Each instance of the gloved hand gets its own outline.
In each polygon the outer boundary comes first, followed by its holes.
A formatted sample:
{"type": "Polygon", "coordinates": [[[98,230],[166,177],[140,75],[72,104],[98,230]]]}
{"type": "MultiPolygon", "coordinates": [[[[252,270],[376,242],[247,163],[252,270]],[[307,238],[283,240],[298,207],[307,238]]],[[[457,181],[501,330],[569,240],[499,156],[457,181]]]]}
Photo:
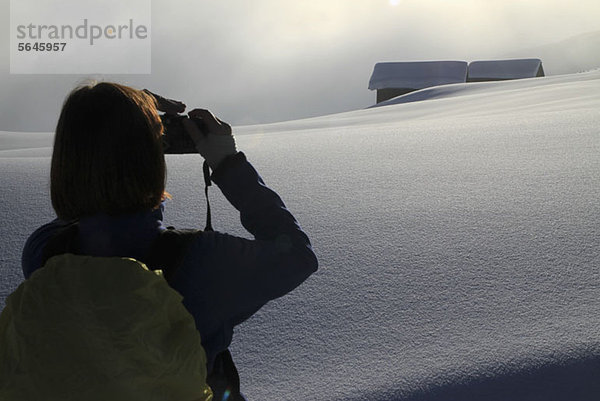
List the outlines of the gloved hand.
{"type": "Polygon", "coordinates": [[[237,153],[235,139],[232,133],[231,126],[215,117],[210,111],[202,109],[195,109],[187,113],[189,118],[182,121],[184,127],[194,142],[199,153],[207,162],[210,167],[214,171],[223,160],[228,156],[237,153]],[[203,130],[200,130],[197,125],[189,119],[198,119],[202,121],[203,130]]]}

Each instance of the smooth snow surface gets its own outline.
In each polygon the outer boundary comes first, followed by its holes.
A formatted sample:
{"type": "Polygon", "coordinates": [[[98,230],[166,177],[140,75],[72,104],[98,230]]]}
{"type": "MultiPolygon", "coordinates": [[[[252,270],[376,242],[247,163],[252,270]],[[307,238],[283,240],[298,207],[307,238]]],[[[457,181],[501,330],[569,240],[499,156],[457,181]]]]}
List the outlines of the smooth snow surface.
{"type": "Polygon", "coordinates": [[[402,88],[420,89],[440,85],[465,82],[467,74],[467,63],[462,61],[426,61],[424,62],[391,62],[377,63],[374,68],[369,84],[369,89],[402,88]]]}
{"type": "Polygon", "coordinates": [[[500,60],[474,61],[469,64],[468,69],[468,78],[476,80],[491,79],[495,79],[499,80],[506,79],[515,79],[532,78],[537,76],[538,72],[542,65],[541,59],[513,59],[511,60],[500,60]]]}
{"type": "MultiPolygon", "coordinates": [[[[320,261],[320,270],[294,292],[273,302],[237,329],[232,350],[240,371],[243,388],[250,400],[430,400],[600,400],[600,181],[600,71],[583,74],[495,83],[454,85],[422,94],[423,100],[293,122],[236,128],[238,143],[271,187],[278,191],[311,238],[320,261]]],[[[48,194],[49,159],[40,153],[43,143],[14,157],[21,139],[6,144],[1,133],[0,167],[2,172],[1,299],[21,282],[20,253],[25,239],[36,227],[53,217],[48,194]]],[[[167,223],[180,227],[202,226],[204,213],[200,157],[188,155],[168,157],[169,191],[174,197],[166,212],[167,223]]],[[[236,213],[213,186],[211,193],[215,228],[244,236],[236,213]]]]}

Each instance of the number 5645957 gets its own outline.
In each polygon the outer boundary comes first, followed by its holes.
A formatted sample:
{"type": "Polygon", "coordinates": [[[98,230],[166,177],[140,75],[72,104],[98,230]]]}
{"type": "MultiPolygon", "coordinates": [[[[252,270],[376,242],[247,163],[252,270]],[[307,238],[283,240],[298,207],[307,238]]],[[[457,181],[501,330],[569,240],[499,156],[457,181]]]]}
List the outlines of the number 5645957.
{"type": "Polygon", "coordinates": [[[36,42],[32,43],[24,42],[20,42],[18,45],[18,51],[64,51],[66,46],[66,42],[59,43],[45,42],[36,42]]]}

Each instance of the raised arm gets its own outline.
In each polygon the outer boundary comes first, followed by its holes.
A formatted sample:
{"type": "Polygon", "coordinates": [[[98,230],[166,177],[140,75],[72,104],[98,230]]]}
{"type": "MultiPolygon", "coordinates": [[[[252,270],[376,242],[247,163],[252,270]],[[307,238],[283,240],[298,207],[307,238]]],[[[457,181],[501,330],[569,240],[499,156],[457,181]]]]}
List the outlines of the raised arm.
{"type": "Polygon", "coordinates": [[[253,240],[215,232],[205,233],[195,242],[191,253],[196,260],[188,260],[174,285],[199,286],[192,290],[186,290],[185,294],[199,294],[188,298],[183,301],[193,312],[200,306],[209,310],[197,311],[201,321],[205,315],[211,321],[197,322],[201,325],[213,326],[224,320],[233,326],[246,319],[268,301],[286,294],[303,282],[317,269],[318,262],[308,237],[278,195],[267,186],[242,152],[236,152],[234,147],[226,151],[228,141],[234,142],[230,127],[204,110],[194,116],[200,116],[209,128],[209,133],[194,132],[195,140],[200,152],[214,169],[212,179],[219,187],[226,198],[240,213],[242,225],[254,236],[253,240]],[[211,142],[221,153],[215,158],[211,157],[211,142]],[[216,128],[220,132],[211,138],[211,127],[216,128]]]}

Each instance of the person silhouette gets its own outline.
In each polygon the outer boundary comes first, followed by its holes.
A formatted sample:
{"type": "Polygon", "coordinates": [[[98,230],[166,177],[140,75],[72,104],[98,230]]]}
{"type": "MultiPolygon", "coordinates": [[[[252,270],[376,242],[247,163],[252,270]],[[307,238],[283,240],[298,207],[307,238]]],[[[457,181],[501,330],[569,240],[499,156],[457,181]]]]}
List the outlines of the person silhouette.
{"type": "MultiPolygon", "coordinates": [[[[78,254],[94,256],[122,256],[147,262],[156,240],[169,229],[164,225],[166,164],[161,142],[163,127],[158,112],[181,113],[187,108],[183,103],[116,83],[102,82],[83,85],[74,89],[64,102],[57,125],[51,164],[51,199],[57,218],[34,231],[25,244],[22,256],[22,267],[26,279],[42,266],[44,250],[49,241],[66,227],[75,223],[78,254]]],[[[255,238],[249,239],[221,232],[193,230],[184,246],[161,258],[180,261],[167,282],[183,296],[183,304],[193,317],[207,356],[208,381],[216,399],[243,400],[236,367],[228,349],[232,341],[234,327],[246,320],[268,302],[293,290],[317,270],[318,262],[308,237],[276,192],[268,187],[242,151],[238,151],[231,127],[204,109],[192,109],[182,124],[212,171],[210,177],[233,207],[239,211],[242,225],[255,238]],[[191,119],[202,120],[202,132],[191,119]]]]}

